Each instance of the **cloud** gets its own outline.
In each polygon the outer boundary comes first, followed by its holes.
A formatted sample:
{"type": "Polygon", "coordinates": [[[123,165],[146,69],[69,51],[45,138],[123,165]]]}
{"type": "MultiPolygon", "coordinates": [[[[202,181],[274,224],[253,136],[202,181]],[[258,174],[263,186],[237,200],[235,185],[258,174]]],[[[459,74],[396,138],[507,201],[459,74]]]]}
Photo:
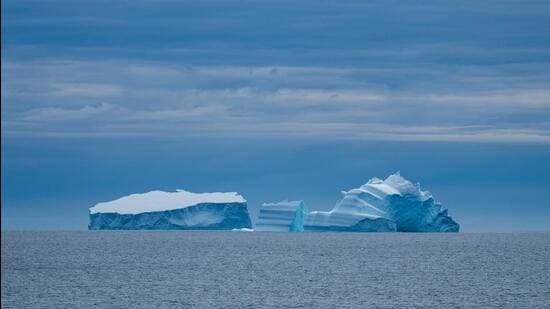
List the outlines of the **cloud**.
{"type": "Polygon", "coordinates": [[[51,91],[51,95],[60,96],[79,97],[94,98],[109,97],[121,95],[123,91],[123,88],[116,85],[105,84],[83,83],[62,83],[58,84],[53,84],[50,86],[54,89],[51,91]]]}
{"type": "Polygon", "coordinates": [[[70,109],[55,107],[51,107],[34,109],[21,113],[17,120],[24,121],[48,122],[57,121],[65,121],[74,120],[91,119],[101,115],[109,111],[113,110],[113,105],[106,103],[102,103],[96,106],[91,106],[87,105],[77,109],[70,109]]]}
{"type": "Polygon", "coordinates": [[[282,138],[321,138],[370,140],[444,141],[548,142],[550,111],[549,75],[543,72],[545,65],[535,69],[530,63],[518,68],[518,64],[500,65],[490,68],[485,66],[451,67],[443,65],[396,67],[341,67],[268,65],[256,66],[198,66],[178,65],[161,62],[118,60],[68,60],[14,61],[2,59],[3,76],[10,77],[2,80],[2,127],[4,135],[68,137],[95,136],[99,137],[118,136],[182,137],[186,136],[282,138]],[[527,77],[521,71],[535,72],[527,77]]]}

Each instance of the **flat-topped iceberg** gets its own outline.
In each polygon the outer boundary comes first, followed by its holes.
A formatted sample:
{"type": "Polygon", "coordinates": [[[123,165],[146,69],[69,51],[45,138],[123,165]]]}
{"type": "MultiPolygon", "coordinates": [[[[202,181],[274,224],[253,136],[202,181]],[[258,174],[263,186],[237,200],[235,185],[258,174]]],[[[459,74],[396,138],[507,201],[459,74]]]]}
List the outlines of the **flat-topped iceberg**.
{"type": "Polygon", "coordinates": [[[175,192],[153,191],[146,193],[134,194],[120,198],[116,200],[97,204],[90,209],[90,220],[89,229],[93,230],[104,229],[127,230],[150,229],[158,229],[169,230],[178,229],[227,230],[247,228],[252,228],[250,217],[248,212],[246,200],[236,192],[194,193],[183,190],[179,190],[175,192]]]}
{"type": "Polygon", "coordinates": [[[305,224],[305,231],[350,231],[373,232],[459,232],[459,225],[448,215],[447,210],[442,209],[441,204],[435,202],[431,194],[427,191],[421,191],[419,184],[414,184],[404,178],[398,172],[382,180],[374,177],[365,184],[358,188],[342,192],[343,197],[331,211],[313,211],[308,214],[305,224]]]}

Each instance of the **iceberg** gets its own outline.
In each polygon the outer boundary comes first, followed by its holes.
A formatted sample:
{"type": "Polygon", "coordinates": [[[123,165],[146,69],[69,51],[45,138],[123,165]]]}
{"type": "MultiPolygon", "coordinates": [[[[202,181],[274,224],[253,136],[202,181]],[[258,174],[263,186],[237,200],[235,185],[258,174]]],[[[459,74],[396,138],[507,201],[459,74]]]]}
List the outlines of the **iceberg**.
{"type": "Polygon", "coordinates": [[[302,232],[304,231],[304,222],[309,212],[302,201],[289,201],[287,200],[276,203],[265,203],[261,205],[258,221],[255,227],[255,231],[279,231],[302,232]]]}
{"type": "Polygon", "coordinates": [[[432,195],[427,191],[422,191],[419,184],[414,184],[396,173],[383,180],[374,177],[361,187],[342,192],[343,197],[331,211],[314,211],[308,212],[303,201],[285,201],[277,203],[267,203],[262,205],[255,231],[292,231],[296,232],[307,231],[374,232],[459,232],[459,225],[448,214],[447,210],[442,208],[441,204],[435,202],[432,195]]]}
{"type": "Polygon", "coordinates": [[[183,190],[172,192],[154,191],[126,196],[116,200],[97,204],[90,209],[90,230],[108,229],[125,230],[154,229],[170,230],[174,229],[183,230],[197,229],[202,230],[261,231],[282,231],[297,232],[320,231],[363,232],[458,232],[460,227],[449,215],[447,210],[443,208],[441,204],[436,202],[430,192],[422,191],[419,184],[414,184],[397,173],[384,180],[374,177],[361,187],[342,192],[342,198],[331,211],[308,211],[303,201],[283,201],[276,203],[265,203],[261,206],[257,222],[253,230],[245,198],[235,192],[194,193],[183,190]]]}
{"type": "Polygon", "coordinates": [[[441,204],[435,202],[431,194],[427,191],[422,191],[419,184],[414,184],[396,173],[383,180],[374,177],[361,187],[342,192],[343,197],[331,211],[311,211],[305,220],[304,227],[306,231],[340,231],[375,232],[459,232],[459,225],[448,214],[447,210],[442,208],[441,204]]]}
{"type": "Polygon", "coordinates": [[[243,197],[235,192],[194,193],[183,190],[176,190],[176,192],[152,191],[147,193],[135,194],[123,197],[113,201],[99,203],[90,209],[90,223],[88,227],[91,231],[104,229],[113,230],[138,230],[142,229],[181,230],[218,230],[251,229],[252,227],[246,201],[243,197]]]}

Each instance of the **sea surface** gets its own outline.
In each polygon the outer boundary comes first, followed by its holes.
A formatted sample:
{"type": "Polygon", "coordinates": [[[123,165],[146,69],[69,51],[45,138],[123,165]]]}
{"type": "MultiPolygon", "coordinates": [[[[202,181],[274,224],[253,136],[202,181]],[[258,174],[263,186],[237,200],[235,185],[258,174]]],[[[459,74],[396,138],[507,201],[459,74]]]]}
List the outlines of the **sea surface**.
{"type": "Polygon", "coordinates": [[[1,308],[296,308],[543,308],[550,308],[550,233],[496,233],[492,234],[460,233],[455,234],[375,233],[261,233],[205,231],[110,231],[10,232],[1,233],[1,308]]]}

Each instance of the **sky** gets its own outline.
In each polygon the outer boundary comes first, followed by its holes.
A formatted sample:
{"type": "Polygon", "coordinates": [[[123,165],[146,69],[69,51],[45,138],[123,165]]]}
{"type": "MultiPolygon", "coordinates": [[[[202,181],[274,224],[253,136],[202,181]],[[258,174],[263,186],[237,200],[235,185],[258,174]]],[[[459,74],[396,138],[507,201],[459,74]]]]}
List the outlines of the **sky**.
{"type": "Polygon", "coordinates": [[[550,1],[181,1],[50,1],[2,0],[1,110],[2,148],[2,229],[87,229],[88,207],[138,191],[187,189],[196,192],[237,191],[247,199],[254,220],[260,203],[302,198],[310,209],[329,210],[340,199],[340,191],[358,187],[373,177],[385,178],[396,171],[431,192],[466,232],[550,230],[550,54],[550,1]]]}

